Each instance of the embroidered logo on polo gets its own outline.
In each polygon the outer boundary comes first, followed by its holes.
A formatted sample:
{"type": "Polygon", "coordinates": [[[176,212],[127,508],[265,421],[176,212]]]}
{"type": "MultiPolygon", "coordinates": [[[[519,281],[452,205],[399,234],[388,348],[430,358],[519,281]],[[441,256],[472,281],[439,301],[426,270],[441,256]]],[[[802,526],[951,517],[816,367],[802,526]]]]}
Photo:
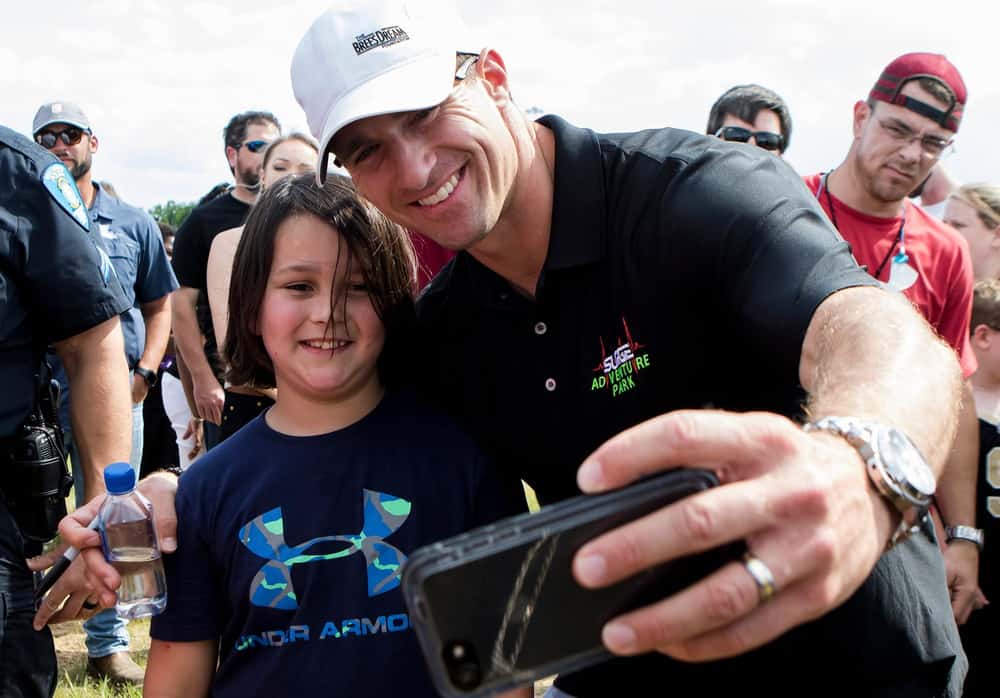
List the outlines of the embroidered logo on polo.
{"type": "Polygon", "coordinates": [[[298,609],[298,600],[291,576],[291,569],[294,565],[345,558],[361,553],[365,559],[367,575],[367,591],[369,598],[399,587],[402,563],[407,559],[401,551],[384,540],[396,531],[406,520],[411,510],[411,502],[392,495],[365,489],[363,493],[363,524],[360,533],[317,537],[299,544],[289,545],[284,538],[282,508],[278,507],[264,513],[242,527],[239,532],[239,541],[255,554],[268,560],[256,574],[250,586],[249,594],[251,603],[257,606],[289,610],[298,609]],[[332,553],[307,555],[309,548],[325,542],[341,542],[347,544],[344,548],[332,553]]]}
{"type": "Polygon", "coordinates": [[[632,337],[626,319],[621,317],[624,336],[618,336],[612,344],[614,350],[609,354],[603,338],[599,338],[601,355],[600,363],[592,371],[599,374],[592,379],[591,391],[610,390],[614,398],[636,388],[640,372],[650,367],[649,353],[639,353],[645,347],[632,337]]]}
{"type": "Polygon", "coordinates": [[[391,46],[410,39],[407,34],[400,26],[389,26],[375,31],[371,33],[357,35],[352,45],[357,55],[361,55],[373,49],[391,46]]]}

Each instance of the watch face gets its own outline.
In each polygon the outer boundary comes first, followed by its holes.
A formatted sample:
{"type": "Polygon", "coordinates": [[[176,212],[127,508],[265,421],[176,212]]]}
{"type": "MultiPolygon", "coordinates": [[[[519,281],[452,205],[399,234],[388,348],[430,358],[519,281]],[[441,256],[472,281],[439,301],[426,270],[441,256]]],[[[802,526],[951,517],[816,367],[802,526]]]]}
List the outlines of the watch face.
{"type": "Polygon", "coordinates": [[[913,494],[922,497],[930,497],[935,491],[936,482],[933,472],[920,452],[908,437],[899,430],[892,428],[878,430],[877,446],[883,464],[889,476],[899,484],[905,485],[914,490],[913,494]]]}

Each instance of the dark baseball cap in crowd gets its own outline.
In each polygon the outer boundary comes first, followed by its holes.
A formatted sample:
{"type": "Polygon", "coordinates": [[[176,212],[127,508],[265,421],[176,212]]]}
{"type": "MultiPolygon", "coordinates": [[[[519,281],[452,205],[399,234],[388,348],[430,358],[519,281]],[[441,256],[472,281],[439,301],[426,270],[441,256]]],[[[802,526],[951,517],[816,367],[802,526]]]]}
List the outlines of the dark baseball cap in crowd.
{"type": "Polygon", "coordinates": [[[447,98],[454,86],[457,38],[462,31],[461,21],[437,8],[440,3],[407,3],[403,0],[342,0],[315,20],[299,43],[292,60],[291,75],[295,97],[305,112],[310,130],[320,143],[316,178],[321,184],[326,177],[329,143],[338,130],[358,120],[377,115],[424,109],[439,104],[447,98]]]}
{"type": "Polygon", "coordinates": [[[967,99],[967,88],[958,70],[944,55],[918,52],[903,55],[891,62],[884,70],[870,92],[869,99],[881,101],[901,106],[931,119],[944,128],[957,132],[967,99]],[[944,84],[951,90],[955,97],[948,109],[943,111],[922,101],[900,94],[905,84],[918,78],[932,78],[944,84]]]}
{"type": "Polygon", "coordinates": [[[41,130],[50,124],[65,124],[77,127],[86,131],[91,131],[90,122],[81,108],[74,103],[65,101],[57,101],[42,105],[38,110],[33,120],[32,135],[36,135],[41,130]]]}

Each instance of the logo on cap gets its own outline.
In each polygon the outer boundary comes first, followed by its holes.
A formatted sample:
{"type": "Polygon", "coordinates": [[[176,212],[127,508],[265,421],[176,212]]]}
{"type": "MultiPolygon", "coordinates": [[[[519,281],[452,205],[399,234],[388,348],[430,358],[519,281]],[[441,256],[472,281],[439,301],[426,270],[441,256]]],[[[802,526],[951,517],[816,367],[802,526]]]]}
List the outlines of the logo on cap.
{"type": "Polygon", "coordinates": [[[357,55],[361,55],[376,48],[385,47],[397,44],[410,38],[404,30],[398,26],[389,26],[368,34],[359,34],[356,38],[352,45],[357,55]]]}

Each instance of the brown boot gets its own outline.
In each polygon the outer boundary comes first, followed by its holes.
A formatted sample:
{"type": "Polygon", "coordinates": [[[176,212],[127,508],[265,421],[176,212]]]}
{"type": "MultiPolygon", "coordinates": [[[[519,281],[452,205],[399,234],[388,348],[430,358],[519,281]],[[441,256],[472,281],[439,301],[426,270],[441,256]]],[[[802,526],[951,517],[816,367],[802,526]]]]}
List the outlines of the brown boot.
{"type": "Polygon", "coordinates": [[[87,665],[87,675],[98,680],[107,678],[110,683],[120,685],[125,684],[139,686],[143,684],[145,670],[134,662],[127,651],[121,651],[102,657],[89,657],[87,665]]]}

